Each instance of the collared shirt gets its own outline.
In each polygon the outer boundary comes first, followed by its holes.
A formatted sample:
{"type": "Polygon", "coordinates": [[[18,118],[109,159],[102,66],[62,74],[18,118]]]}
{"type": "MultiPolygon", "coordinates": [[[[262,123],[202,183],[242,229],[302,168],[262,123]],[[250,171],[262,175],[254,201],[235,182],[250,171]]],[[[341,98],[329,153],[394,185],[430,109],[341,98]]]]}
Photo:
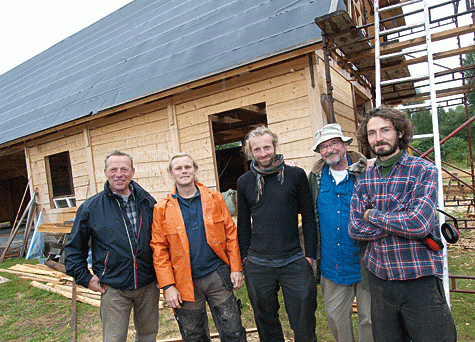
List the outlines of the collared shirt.
{"type": "Polygon", "coordinates": [[[405,151],[401,157],[393,166],[386,178],[382,177],[381,172],[377,166],[370,167],[358,179],[351,202],[350,223],[350,235],[353,239],[370,241],[364,259],[368,269],[378,277],[387,280],[407,280],[432,275],[442,278],[443,259],[442,251],[434,251],[425,246],[420,240],[431,233],[440,239],[440,232],[436,215],[437,197],[437,170],[434,165],[422,159],[411,156],[405,151]],[[363,215],[370,207],[369,223],[363,220],[363,215]]]}
{"type": "Polygon", "coordinates": [[[136,202],[134,194],[134,189],[132,185],[129,185],[130,191],[130,195],[126,196],[118,194],[111,189],[112,192],[116,197],[119,202],[120,207],[122,211],[126,213],[124,217],[125,224],[130,237],[134,252],[136,250],[138,233],[137,230],[138,225],[137,224],[138,211],[137,209],[136,202]]]}
{"type": "Polygon", "coordinates": [[[361,281],[359,249],[359,243],[349,237],[348,231],[348,227],[350,212],[350,203],[354,185],[353,179],[347,175],[342,181],[337,184],[333,176],[329,167],[325,166],[322,173],[317,205],[320,225],[321,243],[321,272],[324,277],[340,285],[350,285],[361,281]]]}
{"type": "Polygon", "coordinates": [[[197,190],[193,197],[185,199],[175,193],[174,197],[177,198],[185,225],[189,246],[192,275],[193,278],[201,278],[211,273],[224,263],[207,243],[206,234],[203,218],[203,214],[200,193],[198,189],[197,190]]]}
{"type": "Polygon", "coordinates": [[[395,163],[400,159],[404,151],[400,150],[397,154],[388,159],[383,161],[378,157],[376,161],[376,163],[380,169],[381,173],[383,177],[387,177],[387,176],[395,163]]]}
{"type": "Polygon", "coordinates": [[[134,229],[135,235],[137,235],[137,216],[138,216],[135,198],[133,194],[133,192],[128,196],[121,196],[125,204],[125,209],[128,217],[134,229]]]}

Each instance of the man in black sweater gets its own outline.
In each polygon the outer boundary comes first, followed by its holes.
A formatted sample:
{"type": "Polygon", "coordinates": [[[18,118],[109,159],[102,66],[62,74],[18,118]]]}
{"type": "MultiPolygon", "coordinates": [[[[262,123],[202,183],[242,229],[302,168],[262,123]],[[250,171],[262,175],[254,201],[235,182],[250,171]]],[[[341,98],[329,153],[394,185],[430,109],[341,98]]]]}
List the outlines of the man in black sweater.
{"type": "Polygon", "coordinates": [[[315,329],[316,325],[315,312],[317,307],[316,298],[316,285],[312,267],[316,257],[317,239],[315,218],[312,206],[312,197],[307,178],[303,169],[286,165],[282,155],[276,153],[277,135],[264,126],[260,126],[248,133],[244,148],[247,155],[252,158],[251,170],[239,178],[237,187],[238,203],[238,239],[242,258],[246,284],[261,342],[283,342],[284,338],[278,314],[279,306],[277,291],[282,288],[286,310],[289,318],[290,325],[294,332],[296,342],[309,342],[316,341],[315,329]],[[304,240],[304,252],[300,244],[298,217],[299,212],[302,216],[302,225],[304,240]]]}

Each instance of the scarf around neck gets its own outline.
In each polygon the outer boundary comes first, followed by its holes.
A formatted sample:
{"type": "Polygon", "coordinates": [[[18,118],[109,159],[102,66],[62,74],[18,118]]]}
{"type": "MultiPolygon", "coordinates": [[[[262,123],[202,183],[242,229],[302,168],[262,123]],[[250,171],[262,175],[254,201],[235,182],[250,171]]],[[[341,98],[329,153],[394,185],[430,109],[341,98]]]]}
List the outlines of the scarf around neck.
{"type": "Polygon", "coordinates": [[[277,173],[277,179],[281,185],[284,183],[284,168],[285,162],[282,154],[276,154],[273,162],[270,166],[263,168],[261,167],[252,160],[251,167],[252,171],[256,177],[256,181],[257,203],[260,199],[262,197],[264,184],[265,183],[264,178],[265,175],[269,175],[277,173]]]}

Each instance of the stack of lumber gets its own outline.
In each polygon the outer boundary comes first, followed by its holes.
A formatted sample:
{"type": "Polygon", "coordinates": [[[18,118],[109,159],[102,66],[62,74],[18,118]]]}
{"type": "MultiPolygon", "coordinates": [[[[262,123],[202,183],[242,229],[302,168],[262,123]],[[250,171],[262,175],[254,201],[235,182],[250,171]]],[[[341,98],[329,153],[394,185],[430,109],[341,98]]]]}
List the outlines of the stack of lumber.
{"type": "Polygon", "coordinates": [[[38,228],[37,232],[56,234],[68,234],[72,231],[71,230],[73,223],[73,221],[66,221],[62,223],[42,223],[38,228]]]}
{"type": "MultiPolygon", "coordinates": [[[[7,269],[0,269],[0,272],[15,274],[20,276],[20,278],[32,280],[30,283],[31,286],[44,290],[59,294],[67,298],[72,298],[73,282],[73,278],[60,271],[51,268],[42,264],[31,265],[27,264],[17,264],[7,269]]],[[[84,303],[98,307],[100,306],[100,302],[101,294],[76,284],[76,300],[84,303]]],[[[160,297],[159,308],[163,308],[163,295],[161,290],[160,297]]]]}
{"type": "MultiPolygon", "coordinates": [[[[32,265],[26,264],[17,264],[7,269],[0,269],[0,272],[15,274],[20,276],[20,278],[32,280],[30,283],[31,286],[55,293],[56,293],[68,298],[72,298],[73,278],[59,271],[54,270],[43,264],[32,265]]],[[[100,306],[100,293],[90,290],[78,285],[76,299],[81,302],[98,307],[100,306]]]]}

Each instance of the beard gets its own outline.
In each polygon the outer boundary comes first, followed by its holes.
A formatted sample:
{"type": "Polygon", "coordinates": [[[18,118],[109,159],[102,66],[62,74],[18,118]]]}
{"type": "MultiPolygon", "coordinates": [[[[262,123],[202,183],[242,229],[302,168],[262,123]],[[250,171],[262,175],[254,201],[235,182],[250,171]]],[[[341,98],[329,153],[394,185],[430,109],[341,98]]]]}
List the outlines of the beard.
{"type": "Polygon", "coordinates": [[[324,159],[325,163],[329,166],[333,166],[337,165],[341,162],[342,158],[340,154],[338,152],[330,155],[327,155],[324,159]]]}
{"type": "Polygon", "coordinates": [[[396,152],[399,146],[399,142],[400,140],[398,137],[394,142],[393,144],[389,143],[380,143],[376,145],[371,146],[371,144],[369,147],[372,153],[375,155],[380,157],[384,157],[389,156],[396,152]],[[384,150],[380,149],[378,152],[377,148],[381,146],[389,146],[389,149],[384,150]]]}
{"type": "Polygon", "coordinates": [[[272,165],[275,160],[275,154],[272,155],[272,156],[264,158],[258,159],[255,160],[255,163],[261,168],[266,168],[272,165]]]}
{"type": "Polygon", "coordinates": [[[336,153],[326,157],[325,160],[325,164],[327,164],[329,166],[334,166],[340,163],[341,161],[341,157],[339,153],[336,153]]]}

